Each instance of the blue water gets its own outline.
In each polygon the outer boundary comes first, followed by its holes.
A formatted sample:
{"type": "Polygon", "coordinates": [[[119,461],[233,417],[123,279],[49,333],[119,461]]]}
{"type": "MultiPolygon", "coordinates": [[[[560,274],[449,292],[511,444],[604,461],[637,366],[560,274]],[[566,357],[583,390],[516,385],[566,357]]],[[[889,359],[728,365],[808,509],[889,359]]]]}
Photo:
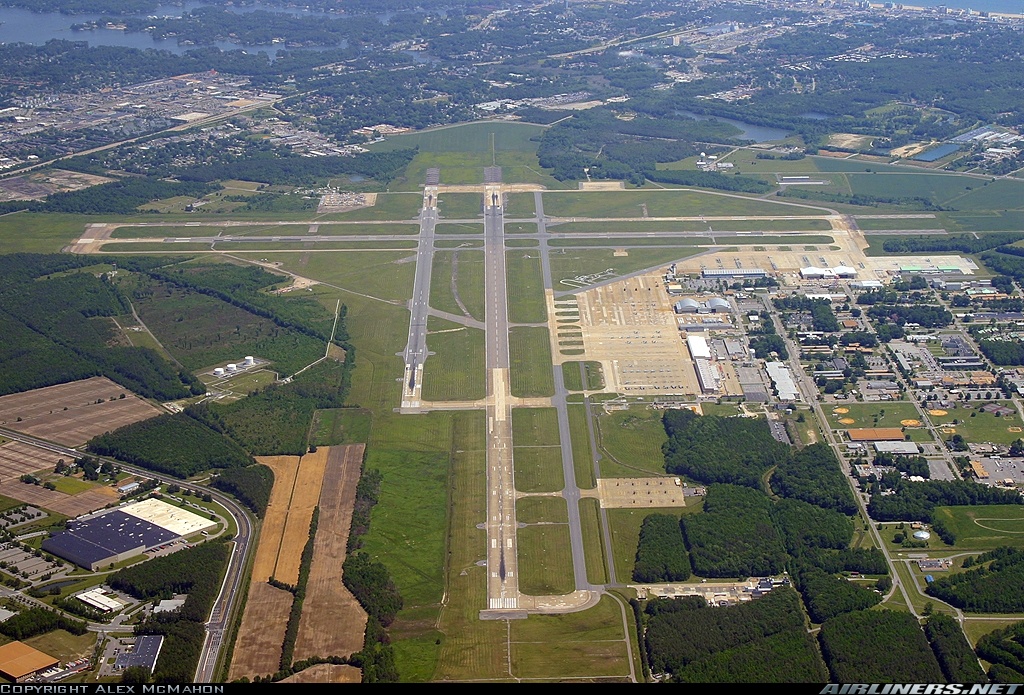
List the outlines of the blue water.
{"type": "MultiPolygon", "coordinates": [[[[146,33],[128,33],[123,31],[102,29],[87,31],[73,31],[70,26],[100,19],[101,14],[73,15],[64,15],[55,12],[37,13],[22,9],[2,7],[0,13],[0,43],[13,43],[20,42],[40,46],[52,39],[58,39],[87,42],[92,46],[118,46],[142,49],[152,48],[166,50],[180,55],[196,46],[179,45],[175,39],[156,40],[146,33]]],[[[187,0],[177,5],[161,5],[145,16],[165,16],[178,17],[194,9],[208,5],[200,0],[187,0]]],[[[279,12],[300,16],[311,16],[326,17],[330,15],[312,12],[298,8],[290,8],[262,5],[224,8],[236,13],[244,13],[260,10],[279,12]]],[[[272,56],[285,47],[281,45],[245,45],[230,41],[218,41],[213,46],[225,51],[241,49],[251,52],[265,51],[272,56]]],[[[389,14],[381,19],[389,19],[389,14]]]]}
{"type": "Polygon", "coordinates": [[[734,137],[740,140],[750,140],[756,143],[769,142],[784,139],[792,133],[783,129],[757,125],[733,119],[699,114],[687,111],[677,111],[676,114],[700,120],[716,120],[732,125],[740,130],[740,134],[734,137]]]}
{"type": "Polygon", "coordinates": [[[913,157],[914,160],[925,162],[934,162],[960,149],[959,145],[947,143],[921,153],[913,157]]]}

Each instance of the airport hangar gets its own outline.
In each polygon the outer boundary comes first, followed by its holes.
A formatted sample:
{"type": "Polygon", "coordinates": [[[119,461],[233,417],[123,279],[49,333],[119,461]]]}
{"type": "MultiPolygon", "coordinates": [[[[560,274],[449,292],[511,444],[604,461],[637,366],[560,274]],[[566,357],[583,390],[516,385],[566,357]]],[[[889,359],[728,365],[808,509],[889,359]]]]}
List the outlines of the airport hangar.
{"type": "Polygon", "coordinates": [[[68,522],[66,530],[58,533],[43,541],[42,550],[90,570],[95,571],[215,526],[216,522],[154,498],[150,498],[139,502],[79,518],[68,522]]]}

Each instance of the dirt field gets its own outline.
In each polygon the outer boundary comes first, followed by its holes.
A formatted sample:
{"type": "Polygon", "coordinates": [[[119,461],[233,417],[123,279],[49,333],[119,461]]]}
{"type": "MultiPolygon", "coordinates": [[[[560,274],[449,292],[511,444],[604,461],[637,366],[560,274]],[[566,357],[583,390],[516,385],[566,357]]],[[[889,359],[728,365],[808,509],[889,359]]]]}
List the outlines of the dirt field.
{"type": "Polygon", "coordinates": [[[70,446],[79,446],[95,436],[122,426],[159,415],[163,411],[103,376],[87,379],[0,397],[0,424],[24,433],[45,438],[70,446]]]}
{"type": "Polygon", "coordinates": [[[264,676],[276,672],[279,667],[287,623],[294,596],[289,592],[258,581],[254,578],[250,588],[244,616],[234,648],[229,680],[245,677],[251,678],[256,675],[264,676]]]}
{"type": "Polygon", "coordinates": [[[280,683],[361,683],[361,670],[353,666],[343,665],[318,664],[282,680],[280,683]]]}
{"type": "Polygon", "coordinates": [[[319,502],[320,509],[313,557],[295,650],[295,659],[300,660],[319,655],[348,656],[362,648],[367,615],[341,581],[341,567],[345,559],[356,489],[360,476],[364,444],[331,447],[324,476],[319,502]]]}
{"type": "Polygon", "coordinates": [[[100,509],[119,498],[117,491],[110,487],[97,487],[73,496],[54,490],[47,490],[41,486],[26,484],[16,480],[0,483],[0,494],[36,506],[70,517],[74,517],[100,509]]]}
{"type": "Polygon", "coordinates": [[[40,449],[27,444],[12,441],[0,446],[0,482],[7,481],[25,474],[46,469],[52,471],[61,456],[55,453],[40,449]]]}

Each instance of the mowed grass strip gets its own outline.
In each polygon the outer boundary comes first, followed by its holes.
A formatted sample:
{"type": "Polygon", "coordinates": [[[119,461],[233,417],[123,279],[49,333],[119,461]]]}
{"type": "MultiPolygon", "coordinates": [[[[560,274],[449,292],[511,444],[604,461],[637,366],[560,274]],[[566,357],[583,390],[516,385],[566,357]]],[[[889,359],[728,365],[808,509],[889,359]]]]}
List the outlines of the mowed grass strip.
{"type": "Polygon", "coordinates": [[[551,523],[566,524],[569,520],[566,501],[561,496],[521,497],[516,503],[516,518],[519,523],[528,524],[551,523]]]}
{"type": "Polygon", "coordinates": [[[562,467],[561,448],[557,446],[548,447],[513,447],[513,453],[515,484],[516,490],[522,492],[536,493],[545,492],[560,492],[564,487],[564,477],[562,467]]]}
{"type": "Polygon", "coordinates": [[[592,498],[581,498],[579,502],[579,506],[588,581],[595,584],[606,584],[609,580],[606,567],[605,547],[601,530],[599,500],[592,498]]]}
{"type": "Polygon", "coordinates": [[[602,369],[600,362],[594,361],[571,361],[562,363],[564,384],[566,388],[573,391],[596,390],[603,388],[604,384],[602,369]]]}
{"type": "Polygon", "coordinates": [[[443,193],[438,196],[437,207],[441,218],[449,220],[454,219],[472,219],[481,217],[483,213],[484,195],[480,193],[443,193]]]}
{"type": "Polygon", "coordinates": [[[644,189],[645,190],[587,192],[583,191],[549,192],[544,193],[544,209],[546,214],[553,217],[582,217],[591,218],[614,217],[636,218],[653,217],[742,216],[821,216],[821,212],[808,207],[800,207],[781,204],[735,194],[724,194],[690,190],[644,189]]]}
{"type": "Polygon", "coordinates": [[[611,222],[605,221],[569,222],[547,225],[547,232],[554,234],[609,232],[620,234],[661,232],[706,232],[711,226],[715,232],[826,231],[832,229],[828,220],[817,218],[778,220],[774,219],[722,220],[703,221],[699,220],[626,220],[611,222]]]}
{"type": "Polygon", "coordinates": [[[509,332],[511,394],[516,397],[546,397],[554,395],[554,382],[552,368],[552,361],[548,331],[545,327],[512,327],[509,332]]]}
{"type": "Polygon", "coordinates": [[[509,193],[504,196],[504,215],[508,218],[528,218],[535,217],[536,213],[535,199],[533,193],[509,193]]]}
{"type": "Polygon", "coordinates": [[[453,413],[451,474],[447,576],[449,600],[436,623],[440,634],[434,634],[434,621],[429,615],[408,625],[397,622],[389,629],[403,681],[450,680],[466,680],[472,678],[501,678],[507,675],[505,639],[507,630],[501,621],[479,621],[479,608],[487,604],[486,567],[476,564],[486,556],[486,531],[477,526],[486,516],[487,493],[485,440],[486,422],[484,410],[453,413]]]}
{"type": "Polygon", "coordinates": [[[512,408],[513,436],[514,446],[556,446],[560,444],[560,440],[556,408],[512,408]]]}
{"type": "Polygon", "coordinates": [[[436,353],[429,356],[424,364],[422,396],[425,400],[476,400],[486,396],[485,375],[485,337],[482,330],[467,327],[432,316],[428,318],[428,329],[427,344],[429,352],[436,353]]]}
{"type": "Polygon", "coordinates": [[[584,405],[568,405],[568,415],[572,445],[575,478],[577,484],[580,488],[589,489],[596,486],[592,451],[590,443],[586,409],[584,405]]]}
{"type": "Polygon", "coordinates": [[[637,477],[648,473],[663,474],[665,469],[662,445],[667,439],[661,419],[661,412],[635,407],[628,410],[597,415],[597,429],[598,445],[607,455],[601,459],[601,477],[637,477]]]}
{"type": "Polygon", "coordinates": [[[624,629],[620,604],[607,595],[595,607],[583,612],[554,615],[532,615],[526,620],[509,622],[511,649],[511,671],[517,678],[532,678],[556,681],[568,678],[591,679],[617,679],[628,680],[630,672],[630,655],[624,629]]]}
{"type": "Polygon", "coordinates": [[[506,251],[506,268],[509,320],[514,323],[540,323],[546,321],[547,315],[540,256],[538,250],[525,250],[521,251],[506,251]]]}
{"type": "MultiPolygon", "coordinates": [[[[1016,505],[980,505],[973,506],[937,507],[933,513],[933,520],[941,520],[956,536],[954,547],[958,549],[987,550],[1002,546],[1024,547],[1024,507],[1016,505]]],[[[933,536],[934,541],[938,541],[937,537],[933,536]]]]}
{"type": "Polygon", "coordinates": [[[522,592],[529,595],[559,595],[569,593],[575,590],[569,529],[567,524],[529,525],[518,530],[517,534],[519,579],[519,587],[522,592]]]}

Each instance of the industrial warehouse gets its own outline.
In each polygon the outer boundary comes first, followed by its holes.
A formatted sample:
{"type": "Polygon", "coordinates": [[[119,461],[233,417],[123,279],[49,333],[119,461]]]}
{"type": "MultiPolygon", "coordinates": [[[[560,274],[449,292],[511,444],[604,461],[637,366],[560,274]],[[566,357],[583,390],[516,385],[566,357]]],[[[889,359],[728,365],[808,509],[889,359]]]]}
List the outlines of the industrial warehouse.
{"type": "Polygon", "coordinates": [[[82,567],[94,571],[216,526],[216,522],[153,498],[115,509],[103,511],[68,522],[67,529],[43,541],[42,549],[82,567]]]}

